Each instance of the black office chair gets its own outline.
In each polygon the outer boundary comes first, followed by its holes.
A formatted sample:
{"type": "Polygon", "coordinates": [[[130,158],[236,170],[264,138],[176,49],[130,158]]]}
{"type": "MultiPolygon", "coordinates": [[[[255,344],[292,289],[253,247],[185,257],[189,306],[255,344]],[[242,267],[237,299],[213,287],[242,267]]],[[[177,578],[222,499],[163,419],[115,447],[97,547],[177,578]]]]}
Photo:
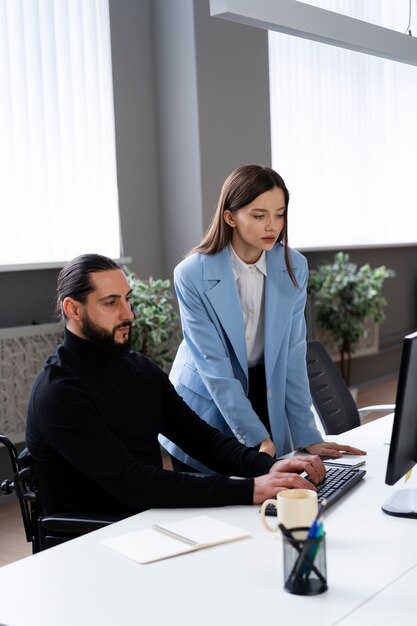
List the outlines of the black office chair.
{"type": "Polygon", "coordinates": [[[363,419],[367,413],[384,411],[391,412],[395,409],[395,405],[375,405],[358,409],[349,390],[338,369],[322,344],[316,340],[307,342],[307,369],[311,396],[316,410],[324,429],[325,434],[336,435],[361,425],[363,419]]]}
{"type": "Polygon", "coordinates": [[[100,515],[74,514],[54,512],[54,507],[47,495],[47,491],[41,469],[31,456],[26,447],[19,455],[13,443],[4,435],[0,435],[0,441],[8,450],[13,473],[13,480],[7,479],[1,483],[0,490],[3,495],[15,493],[18,499],[27,541],[32,543],[32,552],[36,553],[110,524],[120,519],[120,517],[107,515],[100,515]]]}

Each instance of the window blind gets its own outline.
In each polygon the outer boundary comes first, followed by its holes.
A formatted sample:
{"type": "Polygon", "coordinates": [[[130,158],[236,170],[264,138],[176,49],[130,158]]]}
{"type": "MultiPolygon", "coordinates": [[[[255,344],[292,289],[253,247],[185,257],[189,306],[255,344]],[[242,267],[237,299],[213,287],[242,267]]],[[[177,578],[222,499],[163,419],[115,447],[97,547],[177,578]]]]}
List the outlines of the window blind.
{"type": "Polygon", "coordinates": [[[99,252],[114,258],[120,257],[121,251],[118,203],[108,0],[0,0],[0,172],[0,265],[62,262],[84,252],[99,252]]]}
{"type": "MultiPolygon", "coordinates": [[[[290,244],[299,249],[345,248],[363,246],[407,245],[417,242],[417,213],[415,209],[415,148],[417,141],[417,68],[399,63],[273,32],[269,32],[272,163],[284,178],[291,194],[289,221],[290,244]]],[[[311,1],[312,4],[404,32],[408,23],[408,2],[376,1],[311,1]]]]}

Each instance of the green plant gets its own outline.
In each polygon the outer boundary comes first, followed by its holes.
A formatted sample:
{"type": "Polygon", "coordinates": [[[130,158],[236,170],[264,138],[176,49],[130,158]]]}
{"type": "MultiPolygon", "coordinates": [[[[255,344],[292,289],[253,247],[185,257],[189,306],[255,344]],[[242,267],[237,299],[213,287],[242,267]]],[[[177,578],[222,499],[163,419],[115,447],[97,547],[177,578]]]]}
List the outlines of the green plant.
{"type": "Polygon", "coordinates": [[[365,334],[364,325],[365,318],[370,317],[377,323],[381,323],[385,318],[383,309],[386,304],[386,299],[380,294],[385,279],[396,275],[393,271],[383,266],[372,269],[368,263],[358,269],[357,265],[349,261],[349,255],[343,252],[338,252],[335,256],[333,263],[319,265],[317,269],[310,272],[308,287],[308,293],[312,295],[316,314],[317,325],[325,331],[332,345],[336,346],[340,354],[340,365],[342,376],[349,386],[351,378],[351,364],[352,356],[360,339],[365,334]]]}
{"type": "Polygon", "coordinates": [[[167,371],[180,341],[181,335],[177,314],[171,302],[173,297],[170,287],[170,279],[157,279],[141,280],[135,274],[125,270],[127,278],[132,290],[131,299],[131,304],[134,315],[132,327],[132,347],[137,351],[141,352],[167,371]]]}

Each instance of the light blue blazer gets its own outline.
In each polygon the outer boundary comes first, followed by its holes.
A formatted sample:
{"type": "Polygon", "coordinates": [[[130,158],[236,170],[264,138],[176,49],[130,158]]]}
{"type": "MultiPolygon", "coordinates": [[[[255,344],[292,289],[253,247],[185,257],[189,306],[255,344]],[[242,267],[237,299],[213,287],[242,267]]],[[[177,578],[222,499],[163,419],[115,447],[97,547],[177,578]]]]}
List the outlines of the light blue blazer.
{"type": "MultiPolygon", "coordinates": [[[[234,435],[240,442],[250,447],[256,446],[270,435],[254,411],[248,399],[248,366],[243,316],[235,279],[233,274],[229,249],[213,255],[195,253],[181,262],[174,271],[174,283],[179,302],[184,339],[179,348],[169,376],[177,391],[194,411],[211,425],[228,434],[234,435]]],[[[290,250],[292,267],[300,289],[294,286],[286,269],[283,246],[277,243],[266,255],[264,355],[269,419],[277,456],[322,440],[321,434],[315,426],[306,368],[306,331],[304,314],[308,271],[306,259],[295,250],[290,250]]],[[[168,439],[160,437],[160,443],[176,458],[204,472],[209,470],[187,455],[168,439]]]]}

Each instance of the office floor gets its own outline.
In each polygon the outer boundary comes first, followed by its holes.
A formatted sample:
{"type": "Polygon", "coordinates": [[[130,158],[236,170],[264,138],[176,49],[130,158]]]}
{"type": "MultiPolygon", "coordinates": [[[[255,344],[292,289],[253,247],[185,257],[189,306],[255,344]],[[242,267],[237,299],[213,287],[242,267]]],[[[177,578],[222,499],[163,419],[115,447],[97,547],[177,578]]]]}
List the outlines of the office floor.
{"type": "MultiPolygon", "coordinates": [[[[7,564],[31,554],[31,549],[25,538],[21,520],[19,506],[16,500],[0,496],[0,566],[7,564]]],[[[397,383],[396,379],[391,379],[383,383],[359,390],[358,399],[358,407],[376,404],[395,403],[396,387],[397,383]]],[[[364,422],[379,418],[382,414],[374,414],[365,418],[364,422]]],[[[169,465],[168,459],[164,464],[169,465]]]]}

